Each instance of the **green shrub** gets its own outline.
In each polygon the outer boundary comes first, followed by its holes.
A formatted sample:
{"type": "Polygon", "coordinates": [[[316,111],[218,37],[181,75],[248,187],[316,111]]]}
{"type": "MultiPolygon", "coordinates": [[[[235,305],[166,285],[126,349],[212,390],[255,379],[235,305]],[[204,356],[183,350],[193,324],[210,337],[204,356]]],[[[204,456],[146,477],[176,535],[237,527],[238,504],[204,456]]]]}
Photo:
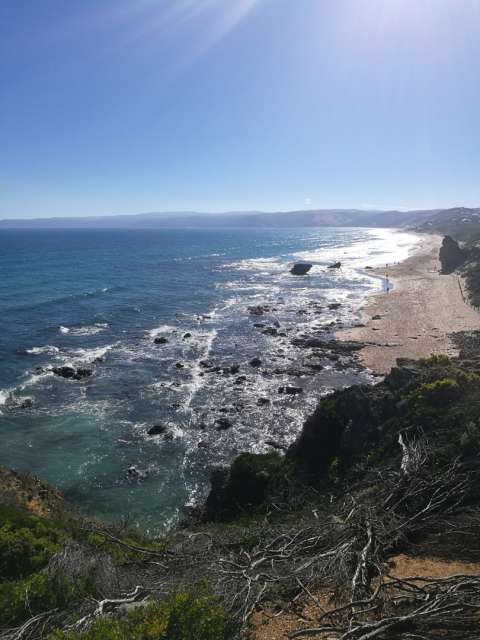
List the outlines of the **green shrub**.
{"type": "Polygon", "coordinates": [[[12,625],[21,623],[26,619],[39,613],[63,606],[69,601],[76,590],[70,582],[53,577],[45,573],[38,573],[23,580],[0,583],[0,625],[12,625]]]}
{"type": "Polygon", "coordinates": [[[460,437],[460,445],[463,455],[475,455],[479,451],[480,447],[480,430],[478,426],[472,422],[466,423],[465,429],[460,437]]]}
{"type": "Polygon", "coordinates": [[[420,359],[421,363],[427,366],[433,367],[438,366],[448,366],[452,363],[450,359],[447,355],[441,354],[433,354],[427,358],[420,359]]]}
{"type": "Polygon", "coordinates": [[[82,633],[57,631],[50,636],[49,640],[229,640],[231,636],[231,627],[224,611],[218,601],[204,592],[196,595],[180,593],[163,602],[152,603],[146,606],[137,607],[123,619],[108,617],[101,618],[95,621],[88,630],[82,633]]]}
{"type": "Polygon", "coordinates": [[[423,383],[413,395],[414,400],[418,403],[427,405],[434,408],[441,408],[446,406],[458,399],[461,396],[462,390],[457,380],[450,378],[445,378],[429,383],[423,383]]]}
{"type": "MultiPolygon", "coordinates": [[[[144,559],[145,556],[141,553],[123,546],[111,540],[105,535],[100,532],[89,532],[85,535],[77,535],[77,538],[89,545],[100,549],[109,555],[118,564],[144,559]]],[[[166,548],[166,542],[163,540],[153,540],[129,533],[120,537],[121,542],[126,543],[134,547],[136,546],[148,549],[152,551],[161,552],[166,548]]]]}
{"type": "Polygon", "coordinates": [[[67,537],[64,530],[54,523],[29,513],[25,513],[10,507],[0,507],[0,579],[7,580],[23,578],[44,567],[52,555],[58,551],[67,537]]]}

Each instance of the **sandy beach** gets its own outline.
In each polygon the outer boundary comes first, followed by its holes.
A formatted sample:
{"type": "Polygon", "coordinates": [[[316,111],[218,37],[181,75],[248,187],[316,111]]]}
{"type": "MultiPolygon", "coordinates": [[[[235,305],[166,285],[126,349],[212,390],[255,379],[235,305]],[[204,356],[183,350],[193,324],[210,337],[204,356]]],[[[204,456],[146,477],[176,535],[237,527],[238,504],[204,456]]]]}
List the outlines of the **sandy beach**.
{"type": "MultiPolygon", "coordinates": [[[[366,342],[367,346],[358,353],[363,364],[379,374],[387,373],[399,357],[416,358],[427,357],[432,354],[444,353],[452,356],[457,354],[457,350],[447,335],[452,332],[480,328],[480,315],[462,298],[464,286],[457,274],[441,275],[438,254],[442,238],[436,235],[422,235],[421,239],[410,257],[403,262],[388,268],[388,277],[393,286],[392,290],[377,295],[362,308],[361,326],[336,333],[339,339],[366,342]]],[[[385,270],[371,273],[385,277],[385,270]]]]}

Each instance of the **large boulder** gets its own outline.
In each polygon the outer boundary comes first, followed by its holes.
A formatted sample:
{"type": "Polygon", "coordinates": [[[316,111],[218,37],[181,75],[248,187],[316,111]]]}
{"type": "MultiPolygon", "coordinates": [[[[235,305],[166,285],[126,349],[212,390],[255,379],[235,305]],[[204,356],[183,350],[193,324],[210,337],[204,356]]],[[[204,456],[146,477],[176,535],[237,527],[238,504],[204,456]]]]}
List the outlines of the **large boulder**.
{"type": "Polygon", "coordinates": [[[454,271],[464,263],[468,256],[468,252],[462,249],[457,242],[452,237],[448,235],[444,237],[439,253],[439,257],[441,265],[441,272],[445,274],[451,273],[454,271]]]}
{"type": "Polygon", "coordinates": [[[308,274],[313,265],[309,263],[295,263],[290,270],[291,275],[295,275],[302,276],[308,274]]]}

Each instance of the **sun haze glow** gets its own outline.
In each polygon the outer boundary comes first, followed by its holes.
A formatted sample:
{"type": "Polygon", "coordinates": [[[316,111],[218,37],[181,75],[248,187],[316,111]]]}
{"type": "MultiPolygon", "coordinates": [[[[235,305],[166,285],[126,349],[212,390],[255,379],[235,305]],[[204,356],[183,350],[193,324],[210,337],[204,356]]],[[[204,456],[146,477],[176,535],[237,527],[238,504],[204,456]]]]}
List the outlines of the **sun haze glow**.
{"type": "Polygon", "coordinates": [[[97,214],[163,210],[301,209],[310,201],[316,208],[359,207],[370,202],[390,207],[423,208],[478,205],[480,201],[480,130],[478,126],[480,37],[480,3],[475,0],[276,0],[77,0],[42,0],[4,0],[0,5],[0,51],[2,70],[0,89],[0,137],[3,151],[0,161],[0,217],[97,214]]]}

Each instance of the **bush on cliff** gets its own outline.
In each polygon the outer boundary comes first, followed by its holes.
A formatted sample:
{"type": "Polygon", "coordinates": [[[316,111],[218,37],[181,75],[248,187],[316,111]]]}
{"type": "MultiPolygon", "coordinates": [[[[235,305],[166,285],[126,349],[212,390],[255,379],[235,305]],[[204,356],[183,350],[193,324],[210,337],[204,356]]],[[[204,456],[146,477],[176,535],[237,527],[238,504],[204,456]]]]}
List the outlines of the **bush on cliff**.
{"type": "Polygon", "coordinates": [[[217,600],[204,591],[196,594],[180,593],[173,596],[163,602],[152,603],[145,606],[137,606],[124,618],[103,617],[96,620],[86,632],[66,631],[57,631],[50,635],[49,640],[228,640],[232,637],[230,624],[224,610],[217,600]]]}
{"type": "Polygon", "coordinates": [[[44,567],[53,554],[60,550],[67,537],[66,532],[55,523],[30,513],[17,510],[12,507],[0,506],[0,579],[7,580],[23,578],[44,567]]]}
{"type": "Polygon", "coordinates": [[[82,591],[80,585],[74,585],[72,581],[56,576],[51,576],[46,573],[37,573],[23,580],[0,582],[0,625],[11,626],[18,624],[31,617],[43,612],[67,605],[73,597],[82,591]]]}
{"type": "Polygon", "coordinates": [[[446,407],[457,400],[462,394],[461,388],[456,380],[452,378],[444,378],[430,383],[423,384],[413,393],[413,399],[418,403],[424,403],[433,407],[446,407]]]}

